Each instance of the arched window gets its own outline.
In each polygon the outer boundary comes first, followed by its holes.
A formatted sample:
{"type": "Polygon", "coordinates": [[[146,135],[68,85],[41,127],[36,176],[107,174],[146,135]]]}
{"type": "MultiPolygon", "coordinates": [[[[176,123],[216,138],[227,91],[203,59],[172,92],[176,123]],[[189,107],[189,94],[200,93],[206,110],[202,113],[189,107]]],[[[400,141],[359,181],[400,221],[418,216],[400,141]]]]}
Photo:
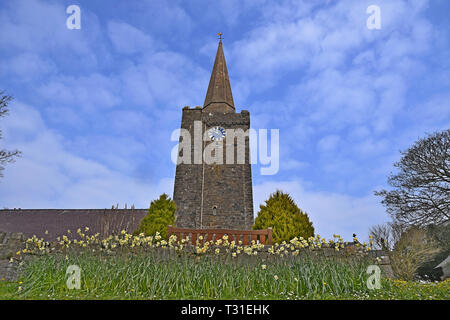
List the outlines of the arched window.
{"type": "Polygon", "coordinates": [[[213,206],[213,215],[216,215],[217,211],[217,206],[213,206]]]}

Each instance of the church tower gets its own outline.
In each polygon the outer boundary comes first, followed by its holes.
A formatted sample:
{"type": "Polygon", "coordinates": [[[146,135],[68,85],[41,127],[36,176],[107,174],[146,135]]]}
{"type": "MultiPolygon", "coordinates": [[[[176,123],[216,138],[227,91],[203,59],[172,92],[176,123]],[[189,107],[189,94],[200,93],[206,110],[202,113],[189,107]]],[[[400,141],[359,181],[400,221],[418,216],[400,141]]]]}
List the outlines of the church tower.
{"type": "Polygon", "coordinates": [[[203,107],[183,108],[180,135],[180,141],[176,171],[173,198],[177,207],[175,223],[176,227],[203,229],[210,228],[233,229],[251,229],[253,222],[253,203],[249,140],[250,116],[247,110],[236,113],[221,39],[220,40],[206,96],[203,107]]]}

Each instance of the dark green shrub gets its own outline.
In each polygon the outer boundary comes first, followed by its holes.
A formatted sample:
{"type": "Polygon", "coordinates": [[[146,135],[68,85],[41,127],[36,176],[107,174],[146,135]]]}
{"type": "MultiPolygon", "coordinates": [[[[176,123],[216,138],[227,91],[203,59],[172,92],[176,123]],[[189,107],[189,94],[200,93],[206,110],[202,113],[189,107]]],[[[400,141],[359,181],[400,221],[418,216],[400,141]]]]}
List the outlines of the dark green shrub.
{"type": "Polygon", "coordinates": [[[270,196],[268,200],[266,200],[265,205],[261,205],[253,228],[254,230],[265,229],[272,226],[273,232],[273,243],[280,243],[283,241],[288,241],[296,237],[300,237],[307,238],[314,235],[314,228],[307,214],[302,211],[294,202],[290,195],[279,190],[278,190],[270,196]]]}
{"type": "Polygon", "coordinates": [[[151,235],[155,235],[157,231],[160,233],[162,238],[166,239],[168,235],[168,225],[174,224],[175,218],[176,205],[172,199],[166,194],[162,194],[159,199],[152,201],[147,215],[143,218],[139,225],[138,229],[134,232],[135,236],[137,234],[143,233],[148,236],[151,235]]]}

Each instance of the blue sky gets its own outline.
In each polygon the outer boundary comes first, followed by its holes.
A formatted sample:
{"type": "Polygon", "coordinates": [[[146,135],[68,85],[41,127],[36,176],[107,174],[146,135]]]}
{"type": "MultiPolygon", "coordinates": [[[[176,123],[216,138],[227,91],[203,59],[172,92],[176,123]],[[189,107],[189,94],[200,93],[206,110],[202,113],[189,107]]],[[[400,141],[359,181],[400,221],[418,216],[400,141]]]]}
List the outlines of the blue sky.
{"type": "Polygon", "coordinates": [[[290,193],[301,208],[309,214],[318,233],[329,238],[335,232],[350,240],[353,231],[365,238],[369,226],[389,220],[374,191],[386,187],[386,177],[393,169],[392,164],[400,158],[400,153],[425,133],[450,128],[450,2],[445,0],[296,1],[156,1],[123,1],[2,0],[0,4],[0,88],[15,97],[9,117],[1,120],[4,138],[1,147],[22,150],[23,156],[15,163],[7,166],[0,184],[0,206],[28,208],[109,208],[116,203],[147,207],[150,201],[163,192],[172,195],[175,167],[169,156],[175,142],[170,140],[171,133],[180,126],[182,106],[203,105],[217,44],[216,33],[223,32],[225,54],[237,111],[250,110],[252,128],[278,128],[280,132],[280,170],[275,176],[260,175],[258,164],[253,167],[255,214],[262,202],[278,188],[290,193]],[[66,8],[73,3],[81,7],[81,30],[66,29],[66,8]],[[381,8],[381,30],[368,30],[366,7],[375,4],[381,8]]]}

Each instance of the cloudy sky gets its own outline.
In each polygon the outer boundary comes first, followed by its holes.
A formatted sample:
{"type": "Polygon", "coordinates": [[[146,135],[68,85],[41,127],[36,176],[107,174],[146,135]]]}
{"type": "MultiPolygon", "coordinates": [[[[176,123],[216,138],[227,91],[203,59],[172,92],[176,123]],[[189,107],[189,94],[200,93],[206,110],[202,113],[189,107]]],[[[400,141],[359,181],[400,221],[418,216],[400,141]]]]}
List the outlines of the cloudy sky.
{"type": "Polygon", "coordinates": [[[280,129],[280,171],[274,175],[260,175],[260,165],[253,165],[253,177],[255,213],[271,192],[280,189],[291,194],[301,208],[309,214],[317,233],[328,238],[335,232],[350,240],[353,232],[366,238],[369,226],[389,220],[374,191],[386,187],[386,177],[393,169],[392,164],[400,158],[399,150],[404,150],[421,136],[450,127],[450,2],[446,0],[352,0],[302,1],[226,0],[222,1],[96,0],[1,0],[0,5],[0,89],[14,96],[10,116],[0,121],[4,136],[0,148],[21,149],[23,156],[15,163],[7,166],[0,184],[0,208],[109,208],[116,203],[147,207],[150,201],[163,192],[172,195],[175,168],[169,155],[175,144],[170,138],[172,132],[180,126],[182,107],[203,104],[217,46],[216,32],[223,32],[225,53],[237,111],[250,110],[252,128],[280,129]],[[81,30],[68,30],[66,8],[73,3],[81,7],[81,30]],[[365,11],[370,4],[381,8],[381,30],[368,30],[366,23],[369,16],[365,11]]]}

